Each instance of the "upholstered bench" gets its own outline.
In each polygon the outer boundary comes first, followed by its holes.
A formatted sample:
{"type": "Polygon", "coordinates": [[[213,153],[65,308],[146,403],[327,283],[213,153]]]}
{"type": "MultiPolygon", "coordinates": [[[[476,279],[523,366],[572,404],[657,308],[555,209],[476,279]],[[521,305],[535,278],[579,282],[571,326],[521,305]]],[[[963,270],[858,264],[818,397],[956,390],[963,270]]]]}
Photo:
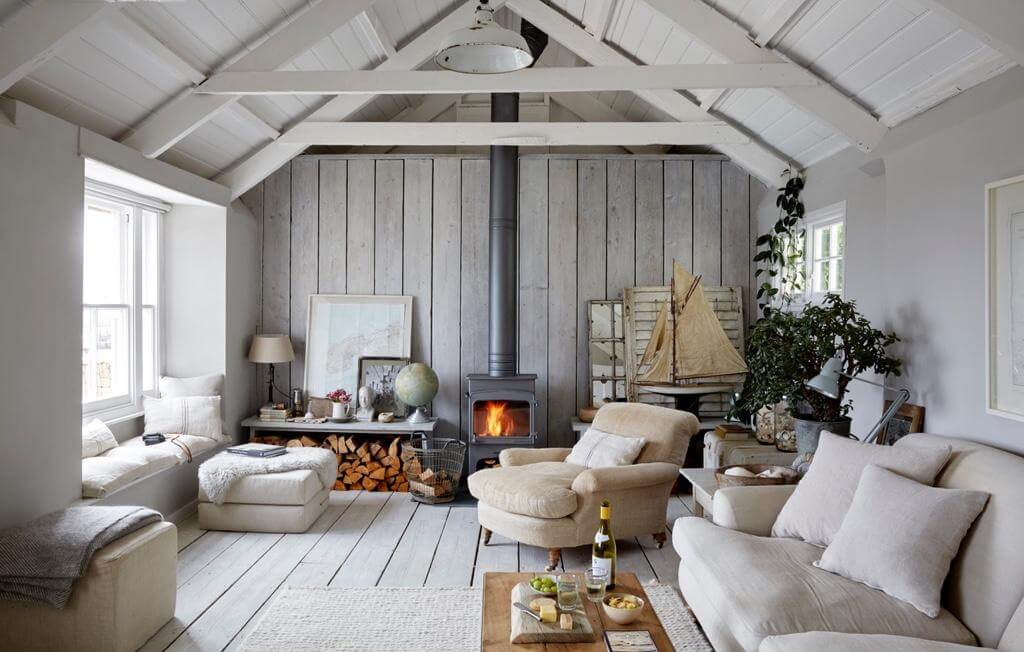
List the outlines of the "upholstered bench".
{"type": "Polygon", "coordinates": [[[214,504],[200,486],[198,512],[199,526],[204,529],[215,530],[268,532],[305,532],[326,509],[328,502],[329,488],[324,488],[318,474],[311,470],[293,470],[284,472],[252,475],[235,480],[226,494],[223,504],[214,504]]]}
{"type": "Polygon", "coordinates": [[[0,601],[0,650],[101,650],[114,652],[136,650],[174,616],[176,595],[177,531],[173,524],[163,521],[148,525],[103,547],[93,555],[85,575],[75,582],[71,599],[63,609],[23,602],[0,601]]]}

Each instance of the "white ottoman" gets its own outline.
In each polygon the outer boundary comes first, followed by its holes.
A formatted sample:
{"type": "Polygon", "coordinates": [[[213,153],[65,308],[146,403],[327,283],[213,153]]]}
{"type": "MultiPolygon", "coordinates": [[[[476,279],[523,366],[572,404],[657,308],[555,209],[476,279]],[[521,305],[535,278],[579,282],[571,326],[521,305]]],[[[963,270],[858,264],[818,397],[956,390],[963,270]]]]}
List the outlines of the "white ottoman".
{"type": "Polygon", "coordinates": [[[318,474],[311,470],[294,470],[285,472],[246,476],[233,481],[223,504],[212,503],[200,486],[198,516],[199,525],[202,529],[217,530],[286,533],[305,532],[325,510],[328,504],[329,489],[323,487],[318,474]]]}

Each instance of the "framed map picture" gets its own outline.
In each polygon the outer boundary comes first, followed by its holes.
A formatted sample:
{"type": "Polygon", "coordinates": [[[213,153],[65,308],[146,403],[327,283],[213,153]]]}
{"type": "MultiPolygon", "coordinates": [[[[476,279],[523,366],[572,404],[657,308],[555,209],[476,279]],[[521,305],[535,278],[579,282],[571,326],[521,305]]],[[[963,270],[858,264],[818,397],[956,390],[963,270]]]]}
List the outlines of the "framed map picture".
{"type": "Polygon", "coordinates": [[[344,389],[355,396],[359,386],[359,358],[368,356],[409,358],[411,351],[412,296],[327,295],[310,295],[306,339],[304,388],[310,397],[321,397],[335,389],[344,389]]]}
{"type": "Polygon", "coordinates": [[[987,302],[986,321],[988,334],[987,369],[987,412],[1024,422],[1024,175],[988,184],[986,188],[987,302]]]}

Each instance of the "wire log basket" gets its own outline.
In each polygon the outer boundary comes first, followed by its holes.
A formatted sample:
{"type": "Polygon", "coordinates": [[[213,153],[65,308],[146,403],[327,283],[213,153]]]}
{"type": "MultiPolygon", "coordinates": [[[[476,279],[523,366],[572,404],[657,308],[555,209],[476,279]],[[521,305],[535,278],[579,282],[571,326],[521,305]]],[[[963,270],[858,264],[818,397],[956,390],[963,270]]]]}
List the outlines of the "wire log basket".
{"type": "Polygon", "coordinates": [[[433,504],[449,502],[454,499],[459,485],[468,445],[458,440],[442,438],[424,439],[402,443],[402,455],[403,469],[409,483],[409,492],[414,501],[433,504]]]}

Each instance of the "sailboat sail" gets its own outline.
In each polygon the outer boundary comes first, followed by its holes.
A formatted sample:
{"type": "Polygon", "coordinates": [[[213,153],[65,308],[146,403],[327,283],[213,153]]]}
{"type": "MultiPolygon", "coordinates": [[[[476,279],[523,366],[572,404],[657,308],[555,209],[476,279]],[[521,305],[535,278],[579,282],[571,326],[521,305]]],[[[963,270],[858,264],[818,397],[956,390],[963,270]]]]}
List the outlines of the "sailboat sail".
{"type": "Polygon", "coordinates": [[[642,384],[666,383],[699,378],[710,378],[742,374],[747,371],[746,364],[729,339],[704,295],[700,278],[695,277],[675,261],[671,297],[659,312],[651,337],[640,363],[650,365],[638,379],[642,384]]]}

